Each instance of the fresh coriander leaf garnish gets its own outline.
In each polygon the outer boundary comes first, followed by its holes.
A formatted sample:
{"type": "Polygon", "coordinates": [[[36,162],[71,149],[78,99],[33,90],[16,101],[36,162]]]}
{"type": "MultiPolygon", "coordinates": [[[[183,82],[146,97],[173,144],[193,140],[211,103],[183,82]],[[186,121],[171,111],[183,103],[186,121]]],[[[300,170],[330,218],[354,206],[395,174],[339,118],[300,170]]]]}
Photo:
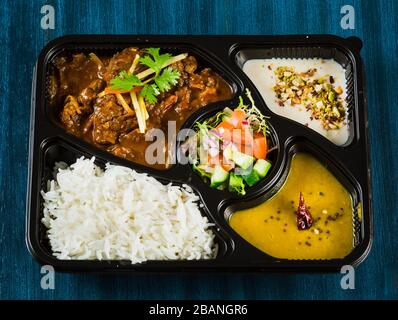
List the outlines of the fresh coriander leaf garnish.
{"type": "Polygon", "coordinates": [[[164,54],[159,54],[159,52],[160,48],[149,48],[146,50],[149,55],[143,56],[145,57],[140,58],[139,62],[147,66],[155,71],[156,76],[159,74],[163,66],[166,62],[168,60],[172,57],[171,54],[166,53],[164,54]]]}
{"type": "Polygon", "coordinates": [[[143,84],[138,78],[136,75],[129,74],[126,70],[122,70],[117,77],[116,77],[110,81],[112,91],[113,90],[117,90],[126,92],[131,90],[136,86],[142,86],[143,84]]]}
{"type": "Polygon", "coordinates": [[[144,98],[146,102],[153,104],[157,102],[157,97],[160,93],[169,91],[172,87],[177,84],[180,74],[178,71],[170,67],[166,68],[170,63],[174,63],[185,58],[187,54],[183,54],[179,56],[173,57],[169,53],[159,54],[160,48],[149,48],[146,50],[147,54],[143,57],[139,58],[138,62],[150,68],[151,73],[156,73],[154,77],[143,82],[140,80],[146,78],[150,73],[134,75],[124,70],[119,73],[120,74],[110,81],[110,89],[122,93],[131,91],[135,87],[139,86],[142,87],[139,94],[144,98]]]}
{"type": "Polygon", "coordinates": [[[156,96],[160,94],[158,87],[154,84],[147,84],[141,89],[140,94],[147,102],[153,104],[157,102],[157,100],[156,96]]]}
{"type": "Polygon", "coordinates": [[[177,83],[179,76],[180,78],[180,74],[177,70],[173,70],[171,67],[164,69],[161,74],[154,79],[155,82],[160,92],[166,92],[170,90],[172,85],[178,84],[177,83]]]}

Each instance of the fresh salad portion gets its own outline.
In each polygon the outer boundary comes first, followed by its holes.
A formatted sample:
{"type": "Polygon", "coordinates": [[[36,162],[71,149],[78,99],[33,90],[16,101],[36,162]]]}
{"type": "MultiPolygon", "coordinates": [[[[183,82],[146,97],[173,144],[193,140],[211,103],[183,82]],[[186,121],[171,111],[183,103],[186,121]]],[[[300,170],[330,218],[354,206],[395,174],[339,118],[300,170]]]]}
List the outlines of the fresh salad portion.
{"type": "Polygon", "coordinates": [[[237,193],[245,196],[247,186],[253,186],[266,176],[271,167],[271,163],[267,158],[268,153],[274,148],[269,148],[270,140],[267,119],[255,105],[249,90],[245,91],[250,104],[245,104],[241,96],[239,105],[234,110],[227,108],[206,120],[195,124],[196,135],[188,140],[190,157],[192,162],[193,168],[205,181],[209,182],[210,187],[237,193]]]}

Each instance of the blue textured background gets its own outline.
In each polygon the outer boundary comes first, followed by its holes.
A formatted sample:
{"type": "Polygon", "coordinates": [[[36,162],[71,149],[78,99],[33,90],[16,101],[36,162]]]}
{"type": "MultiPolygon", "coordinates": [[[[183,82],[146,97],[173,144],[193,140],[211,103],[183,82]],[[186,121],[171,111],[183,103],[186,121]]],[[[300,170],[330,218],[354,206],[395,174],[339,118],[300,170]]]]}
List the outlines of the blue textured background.
{"type": "Polygon", "coordinates": [[[0,5],[0,190],[0,298],[78,299],[113,298],[159,299],[206,298],[255,299],[288,298],[331,299],[398,298],[397,234],[398,226],[397,162],[398,106],[397,92],[398,76],[398,1],[320,1],[179,1],[105,1],[2,1],[0,5]],[[269,275],[124,276],[108,276],[56,274],[56,290],[40,290],[40,268],[27,251],[24,240],[25,206],[27,167],[28,130],[32,68],[41,49],[50,40],[62,35],[74,33],[133,34],[260,34],[329,33],[346,37],[354,34],[364,40],[362,55],[366,66],[371,146],[375,232],[375,240],[369,258],[356,269],[356,290],[345,291],[340,288],[340,275],[269,275]],[[40,25],[40,7],[46,3],[54,5],[56,13],[56,30],[41,30],[40,25]],[[340,26],[340,8],[346,4],[354,5],[356,15],[356,30],[343,30],[340,26]]]}

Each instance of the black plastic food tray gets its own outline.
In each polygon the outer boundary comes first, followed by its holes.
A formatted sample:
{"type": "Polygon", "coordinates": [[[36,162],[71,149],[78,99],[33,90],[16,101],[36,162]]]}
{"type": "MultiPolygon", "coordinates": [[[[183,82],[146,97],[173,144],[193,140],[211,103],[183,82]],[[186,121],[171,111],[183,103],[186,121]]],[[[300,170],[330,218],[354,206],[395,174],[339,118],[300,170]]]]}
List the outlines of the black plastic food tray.
{"type": "Polygon", "coordinates": [[[32,93],[26,235],[29,251],[43,264],[50,264],[58,270],[69,271],[113,272],[117,271],[130,272],[230,271],[246,272],[251,271],[337,271],[344,265],[357,265],[364,260],[370,249],[372,237],[369,148],[367,134],[367,105],[364,90],[364,71],[359,52],[362,46],[361,40],[353,37],[346,39],[328,35],[296,36],[179,36],[78,35],[59,38],[49,43],[41,53],[34,70],[32,93]],[[231,193],[212,189],[195,174],[189,165],[176,164],[168,170],[160,171],[133,163],[96,148],[68,133],[57,124],[57,114],[49,105],[46,87],[52,59],[61,53],[70,52],[91,52],[112,54],[128,46],[160,47],[173,51],[190,52],[198,58],[199,64],[210,67],[230,83],[235,93],[231,100],[212,104],[199,110],[189,118],[184,127],[192,127],[195,121],[205,118],[227,106],[236,106],[245,88],[249,88],[258,108],[270,118],[272,139],[280,150],[274,155],[272,172],[257,185],[249,189],[245,197],[237,196],[231,193]],[[40,191],[46,188],[46,181],[52,178],[53,165],[58,161],[72,163],[82,155],[89,157],[95,156],[100,167],[109,162],[129,167],[139,172],[145,172],[166,183],[189,184],[199,195],[204,204],[203,213],[213,222],[219,248],[218,256],[212,260],[176,261],[150,261],[140,264],[132,264],[128,261],[57,260],[52,254],[45,228],[41,223],[43,202],[40,191]],[[252,246],[232,230],[227,221],[230,214],[236,210],[256,205],[273,195],[285,181],[293,153],[303,150],[309,151],[325,163],[351,194],[355,206],[362,203],[362,220],[354,209],[354,249],[345,259],[323,260],[288,260],[271,257],[252,246]],[[240,68],[247,59],[271,57],[302,58],[333,58],[345,67],[347,86],[347,104],[349,108],[350,130],[350,139],[344,146],[337,146],[314,131],[296,122],[272,113],[268,108],[254,85],[240,68]]]}

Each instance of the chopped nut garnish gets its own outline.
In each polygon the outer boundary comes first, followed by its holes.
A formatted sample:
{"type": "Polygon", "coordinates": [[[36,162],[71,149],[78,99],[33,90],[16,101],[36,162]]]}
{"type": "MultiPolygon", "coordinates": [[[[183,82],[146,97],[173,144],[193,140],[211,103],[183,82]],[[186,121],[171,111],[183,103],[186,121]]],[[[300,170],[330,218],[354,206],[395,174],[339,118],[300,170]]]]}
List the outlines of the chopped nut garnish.
{"type": "Polygon", "coordinates": [[[343,89],[340,87],[335,88],[334,84],[335,80],[333,76],[328,75],[318,78],[312,78],[317,71],[316,69],[310,69],[306,72],[300,73],[295,72],[293,67],[283,66],[277,68],[274,72],[277,77],[276,84],[273,88],[276,94],[278,104],[283,107],[286,103],[293,106],[303,104],[307,110],[311,112],[311,118],[321,121],[322,125],[327,130],[332,130],[341,128],[345,121],[346,115],[346,111],[344,106],[342,97],[343,89]]]}

